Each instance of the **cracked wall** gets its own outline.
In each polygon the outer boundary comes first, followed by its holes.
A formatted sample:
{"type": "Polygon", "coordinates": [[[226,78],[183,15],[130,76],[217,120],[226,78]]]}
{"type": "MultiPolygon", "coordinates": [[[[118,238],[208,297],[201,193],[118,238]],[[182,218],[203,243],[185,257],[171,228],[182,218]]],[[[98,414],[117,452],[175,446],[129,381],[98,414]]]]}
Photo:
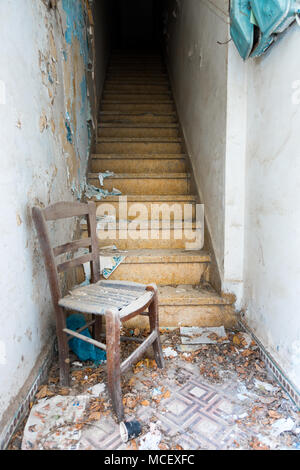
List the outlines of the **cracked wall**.
{"type": "MultiPolygon", "coordinates": [[[[56,2],[43,0],[11,0],[0,4],[0,36],[3,47],[0,59],[0,72],[1,92],[0,113],[1,125],[0,138],[1,154],[0,191],[2,226],[1,233],[1,248],[2,268],[0,273],[1,301],[0,319],[2,325],[0,336],[0,441],[5,428],[13,417],[19,404],[21,389],[37,366],[39,358],[54,336],[54,317],[45,270],[31,216],[31,209],[35,204],[43,207],[58,201],[71,201],[81,198],[84,187],[91,142],[97,122],[96,117],[97,104],[96,87],[100,92],[106,57],[102,49],[95,73],[95,38],[93,34],[93,10],[88,11],[88,1],[78,0],[60,0],[56,2]],[[96,85],[98,74],[100,86],[96,85]]],[[[75,234],[72,222],[62,222],[50,225],[50,234],[55,244],[68,241],[75,234]]],[[[99,2],[104,12],[107,1],[99,2]]]]}

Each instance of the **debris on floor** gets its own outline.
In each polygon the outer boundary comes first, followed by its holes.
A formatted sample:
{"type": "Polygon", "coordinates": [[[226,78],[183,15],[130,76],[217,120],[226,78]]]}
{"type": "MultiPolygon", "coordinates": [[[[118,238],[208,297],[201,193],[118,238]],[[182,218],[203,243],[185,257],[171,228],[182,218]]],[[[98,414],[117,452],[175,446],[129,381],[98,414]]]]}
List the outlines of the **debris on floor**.
{"type": "MultiPolygon", "coordinates": [[[[260,356],[258,347],[254,341],[241,330],[227,331],[218,338],[227,338],[227,342],[223,341],[197,345],[197,350],[189,352],[180,352],[177,347],[182,345],[182,331],[164,329],[161,334],[165,359],[165,368],[161,370],[157,368],[152,349],[148,350],[143,358],[122,376],[122,391],[126,422],[137,421],[141,426],[141,434],[125,443],[122,439],[119,426],[113,414],[106,386],[106,367],[103,363],[97,366],[89,360],[78,364],[78,357],[71,358],[71,388],[60,388],[58,364],[53,364],[48,381],[38,391],[23,433],[21,426],[10,444],[9,449],[19,449],[23,439],[23,449],[77,449],[138,450],[146,449],[157,450],[238,449],[271,450],[300,449],[300,412],[270,374],[260,356]]],[[[133,341],[122,341],[122,360],[137,347],[133,341]]],[[[123,335],[131,338],[133,334],[142,340],[147,333],[137,328],[133,331],[123,328],[123,335]]]]}
{"type": "Polygon", "coordinates": [[[114,173],[107,170],[105,173],[99,173],[98,176],[99,182],[101,187],[105,186],[104,185],[104,179],[110,177],[114,176],[114,173]]]}
{"type": "Polygon", "coordinates": [[[164,357],[169,358],[173,358],[178,356],[178,354],[175,349],[174,349],[170,347],[165,347],[167,348],[163,348],[163,351],[164,357]]]}
{"type": "Polygon", "coordinates": [[[182,345],[184,345],[185,349],[181,348],[181,351],[191,351],[196,350],[198,344],[208,344],[227,343],[228,339],[225,330],[223,326],[219,327],[201,327],[203,328],[195,327],[181,327],[180,332],[182,345]]]}
{"type": "Polygon", "coordinates": [[[162,437],[161,433],[158,428],[157,428],[155,423],[150,423],[150,431],[142,437],[140,441],[139,450],[160,450],[159,447],[162,437]]]}
{"type": "Polygon", "coordinates": [[[109,196],[118,196],[122,195],[122,192],[115,188],[111,191],[106,190],[95,186],[90,184],[87,184],[85,190],[85,198],[90,199],[94,198],[99,201],[109,196]]]}
{"type": "Polygon", "coordinates": [[[42,398],[32,409],[25,428],[22,446],[22,450],[40,450],[53,448],[67,450],[77,450],[81,436],[80,424],[84,415],[89,397],[87,395],[69,396],[62,396],[58,395],[51,398],[42,398]]]}
{"type": "Polygon", "coordinates": [[[121,263],[123,263],[126,258],[126,255],[121,255],[105,256],[101,255],[100,258],[101,273],[104,278],[108,279],[111,275],[118,267],[121,263]]]}
{"type": "MultiPolygon", "coordinates": [[[[119,252],[115,254],[113,252],[117,250],[113,245],[111,250],[106,249],[107,253],[103,254],[103,250],[101,248],[100,263],[101,271],[101,275],[107,280],[111,275],[118,267],[122,263],[126,260],[126,252],[119,252]],[[108,252],[111,251],[111,253],[108,252]]],[[[85,277],[85,283],[90,283],[91,276],[90,263],[88,262],[83,265],[84,269],[85,277]]],[[[82,254],[87,254],[88,252],[81,250],[82,254]]]]}

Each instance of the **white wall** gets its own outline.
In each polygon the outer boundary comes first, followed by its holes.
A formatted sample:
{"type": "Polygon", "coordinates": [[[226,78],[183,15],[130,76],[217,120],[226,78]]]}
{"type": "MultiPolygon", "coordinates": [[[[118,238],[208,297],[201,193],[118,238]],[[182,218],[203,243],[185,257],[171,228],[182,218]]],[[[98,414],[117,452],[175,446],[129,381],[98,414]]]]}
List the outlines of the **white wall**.
{"type": "MultiPolygon", "coordinates": [[[[21,402],[19,394],[43,351],[49,344],[54,332],[54,320],[44,265],[31,217],[31,209],[33,205],[45,206],[60,200],[73,200],[81,195],[90,151],[90,135],[87,122],[91,116],[91,104],[88,97],[86,75],[88,56],[86,45],[85,13],[81,2],[73,0],[61,0],[58,12],[49,11],[43,1],[29,0],[9,0],[0,4],[0,42],[1,46],[0,63],[0,141],[0,181],[1,233],[0,256],[1,260],[0,281],[1,302],[0,317],[0,436],[21,402]]],[[[60,224],[50,228],[55,243],[66,241],[73,236],[73,225],[60,224]]]]}
{"type": "Polygon", "coordinates": [[[293,89],[293,82],[300,79],[300,60],[299,56],[300,38],[299,28],[295,25],[285,35],[264,57],[248,62],[248,106],[246,188],[246,227],[245,250],[245,286],[244,305],[247,310],[246,317],[248,323],[291,380],[300,388],[300,330],[299,309],[300,287],[300,250],[299,246],[300,234],[300,157],[299,153],[300,105],[299,82],[298,91],[293,89]]]}
{"type": "Polygon", "coordinates": [[[167,2],[166,39],[169,66],[177,107],[200,196],[205,206],[205,214],[224,291],[235,293],[240,303],[242,292],[244,223],[243,205],[244,201],[244,181],[240,174],[244,167],[245,141],[240,142],[241,132],[245,137],[246,123],[246,108],[241,109],[245,102],[246,83],[244,67],[237,68],[231,61],[239,61],[231,44],[227,45],[229,34],[228,1],[217,2],[206,0],[171,0],[167,2]]]}

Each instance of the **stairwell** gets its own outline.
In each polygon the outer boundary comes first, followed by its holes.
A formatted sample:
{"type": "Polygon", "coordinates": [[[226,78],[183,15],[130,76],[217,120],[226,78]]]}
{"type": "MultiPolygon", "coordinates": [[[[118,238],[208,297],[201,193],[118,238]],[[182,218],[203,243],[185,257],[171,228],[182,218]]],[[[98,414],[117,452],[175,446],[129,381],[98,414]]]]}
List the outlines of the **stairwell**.
{"type": "MultiPolygon", "coordinates": [[[[211,256],[209,252],[202,250],[186,250],[186,238],[179,236],[180,222],[173,215],[169,238],[163,223],[163,215],[158,214],[159,226],[159,237],[149,237],[148,223],[153,206],[162,204],[170,209],[175,205],[183,210],[185,204],[192,204],[192,219],[190,223],[191,228],[195,229],[195,213],[197,196],[192,189],[191,175],[188,171],[188,157],[185,153],[174,103],[166,69],[159,53],[153,52],[131,52],[115,51],[112,55],[109,64],[100,107],[98,133],[90,163],[89,184],[99,187],[99,172],[111,171],[114,175],[105,179],[103,188],[112,191],[114,187],[122,192],[122,196],[127,196],[128,213],[126,217],[130,233],[130,223],[133,217],[132,212],[137,204],[143,204],[148,213],[147,219],[141,225],[139,239],[123,238],[120,228],[111,232],[109,240],[99,240],[100,247],[115,244],[119,250],[126,250],[126,258],[109,279],[129,280],[144,283],[156,283],[159,288],[160,324],[164,327],[191,326],[233,326],[236,322],[236,317],[232,303],[232,299],[218,294],[210,285],[211,256]]],[[[100,201],[95,200],[98,206],[108,203],[114,206],[119,220],[119,196],[109,196],[100,201]]],[[[141,317],[139,327],[144,325],[145,318],[141,317]]]]}

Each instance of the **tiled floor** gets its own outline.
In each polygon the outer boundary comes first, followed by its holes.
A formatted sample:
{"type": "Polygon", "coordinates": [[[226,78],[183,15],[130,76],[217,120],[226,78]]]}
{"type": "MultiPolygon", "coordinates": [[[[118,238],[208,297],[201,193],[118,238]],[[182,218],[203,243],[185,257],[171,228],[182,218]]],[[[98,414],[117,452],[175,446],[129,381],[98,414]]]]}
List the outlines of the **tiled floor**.
{"type": "MultiPolygon", "coordinates": [[[[285,394],[265,368],[255,345],[239,348],[231,344],[203,346],[192,358],[189,354],[179,354],[173,358],[167,358],[164,370],[157,369],[154,361],[145,360],[123,377],[123,394],[125,401],[128,396],[135,402],[133,406],[125,405],[126,420],[138,420],[142,426],[142,434],[132,442],[124,444],[121,439],[118,425],[112,413],[106,388],[99,400],[102,404],[100,419],[94,420],[90,418],[91,409],[87,406],[85,417],[80,428],[74,426],[74,437],[79,440],[71,447],[78,449],[105,449],[109,450],[126,449],[143,449],[143,440],[149,433],[150,422],[160,435],[159,444],[153,450],[183,449],[190,450],[249,449],[253,448],[274,449],[298,449],[300,440],[300,428],[299,413],[296,407],[285,394]],[[275,433],[275,424],[281,421],[292,420],[292,429],[279,435],[275,433]]],[[[75,398],[86,393],[88,387],[100,382],[105,383],[105,367],[95,368],[83,366],[82,371],[74,371],[74,376],[81,375],[81,379],[73,382],[73,386],[68,393],[75,398]]],[[[47,433],[47,439],[41,439],[33,448],[43,448],[54,440],[47,433]]],[[[53,378],[49,377],[49,386],[54,392],[53,378]]],[[[72,434],[72,427],[68,422],[66,430],[72,434]]],[[[57,430],[53,427],[53,437],[57,430]]],[[[57,375],[57,367],[53,375],[57,375]]]]}
{"type": "MultiPolygon", "coordinates": [[[[143,428],[147,433],[149,422],[155,422],[162,435],[162,443],[168,448],[176,448],[176,444],[185,450],[193,450],[208,449],[213,450],[247,448],[248,444],[258,433],[263,443],[265,437],[269,448],[289,448],[281,440],[273,437],[271,429],[265,429],[254,422],[252,427],[248,426],[246,431],[240,428],[236,422],[240,416],[244,417],[259,400],[260,394],[251,393],[247,400],[238,398],[242,382],[237,379],[234,381],[228,380],[218,384],[209,383],[199,376],[198,368],[188,363],[189,369],[185,365],[178,359],[170,359],[167,366],[173,369],[176,362],[176,374],[184,383],[180,385],[176,384],[172,378],[164,378],[165,387],[172,390],[171,396],[161,401],[158,406],[153,402],[147,407],[139,406],[131,419],[137,419],[143,424],[143,428]]],[[[126,449],[127,445],[123,444],[120,438],[118,426],[111,420],[104,424],[102,429],[83,431],[82,448],[103,449],[126,449]]],[[[140,442],[137,438],[137,447],[140,442]]]]}

